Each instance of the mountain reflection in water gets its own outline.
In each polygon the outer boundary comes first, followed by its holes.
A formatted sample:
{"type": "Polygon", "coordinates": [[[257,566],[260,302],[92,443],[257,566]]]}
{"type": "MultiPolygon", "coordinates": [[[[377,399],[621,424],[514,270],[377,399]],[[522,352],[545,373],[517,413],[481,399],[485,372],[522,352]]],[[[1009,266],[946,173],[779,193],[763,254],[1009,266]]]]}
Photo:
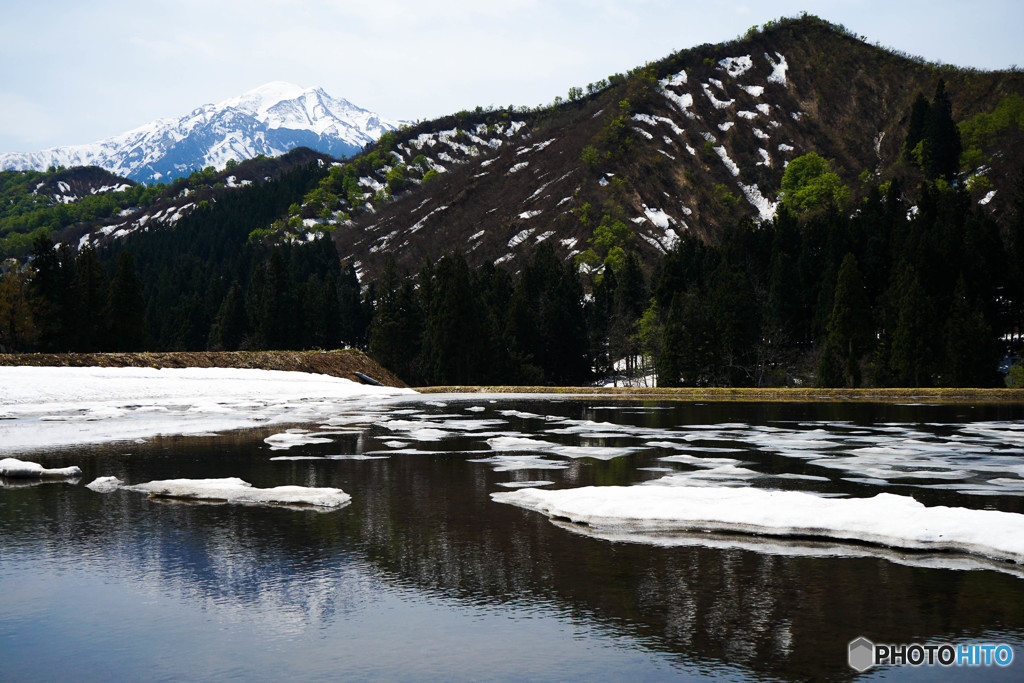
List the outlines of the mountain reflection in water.
{"type": "MultiPolygon", "coordinates": [[[[794,474],[788,485],[834,494],[871,495],[884,487],[843,479],[849,472],[810,464],[808,456],[743,434],[766,434],[831,441],[839,457],[851,457],[873,430],[917,443],[952,443],[937,460],[957,458],[967,425],[987,424],[998,436],[1024,418],[1021,406],[904,406],[857,404],[691,404],[471,398],[399,403],[389,414],[340,417],[348,433],[335,433],[329,443],[293,447],[286,454],[323,459],[281,460],[263,439],[284,429],[81,448],[60,454],[83,468],[82,484],[111,474],[131,483],[170,478],[240,477],[258,487],[293,484],[342,488],[354,497],[351,505],[330,514],[260,507],[163,503],[124,491],[100,496],[74,483],[0,489],[0,651],[4,652],[4,678],[15,680],[130,678],[249,678],[524,679],[847,678],[846,645],[860,635],[877,642],[1007,642],[1024,659],[1024,579],[1003,571],[929,568],[927,556],[802,541],[788,551],[761,547],[757,539],[707,537],[659,545],[593,537],[559,527],[542,515],[489,501],[489,495],[511,481],[549,480],[553,487],[627,484],[696,470],[662,458],[681,452],[708,458],[728,456],[760,475],[794,474]],[[542,454],[565,468],[501,471],[494,463],[474,462],[495,455],[486,443],[497,434],[567,446],[636,448],[627,455],[609,460],[542,454]],[[336,455],[395,452],[383,459],[328,459],[336,455]],[[646,443],[674,440],[697,448],[688,452],[646,443]]],[[[1019,494],[977,496],[932,485],[950,480],[891,479],[883,489],[938,504],[1024,511],[1019,494]]],[[[997,467],[1015,467],[1013,447],[970,442],[997,467]]],[[[1021,665],[984,670],[984,676],[1019,680],[1021,665]]]]}

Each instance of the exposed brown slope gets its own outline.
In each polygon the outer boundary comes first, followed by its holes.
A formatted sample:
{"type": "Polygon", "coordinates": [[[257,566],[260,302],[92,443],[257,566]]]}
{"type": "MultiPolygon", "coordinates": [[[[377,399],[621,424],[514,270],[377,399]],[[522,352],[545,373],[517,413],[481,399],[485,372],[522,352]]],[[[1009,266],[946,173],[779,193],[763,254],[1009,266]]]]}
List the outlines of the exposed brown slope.
{"type": "Polygon", "coordinates": [[[112,367],[150,367],[159,368],[210,367],[260,369],[314,373],[361,381],[355,373],[362,373],[386,386],[403,387],[408,386],[391,372],[383,368],[361,351],[348,349],[324,352],[272,351],[250,352],[157,352],[58,354],[0,354],[0,366],[112,367]]]}

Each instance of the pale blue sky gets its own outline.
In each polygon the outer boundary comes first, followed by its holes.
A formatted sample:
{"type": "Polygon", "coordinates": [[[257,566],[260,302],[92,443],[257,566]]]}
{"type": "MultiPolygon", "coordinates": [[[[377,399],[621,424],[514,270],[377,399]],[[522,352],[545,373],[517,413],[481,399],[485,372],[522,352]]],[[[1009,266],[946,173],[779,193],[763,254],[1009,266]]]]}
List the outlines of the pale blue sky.
{"type": "Polygon", "coordinates": [[[980,4],[939,0],[804,0],[800,1],[582,0],[164,0],[129,1],[5,0],[0,6],[0,152],[33,151],[53,146],[86,143],[114,135],[161,117],[178,117],[205,103],[217,102],[276,79],[320,88],[391,118],[412,120],[430,118],[477,105],[533,105],[547,103],[568,90],[692,46],[734,39],[751,26],[806,10],[884,45],[934,61],[986,69],[1001,69],[1024,63],[1020,34],[1024,21],[1024,1],[992,0],[980,4]]]}

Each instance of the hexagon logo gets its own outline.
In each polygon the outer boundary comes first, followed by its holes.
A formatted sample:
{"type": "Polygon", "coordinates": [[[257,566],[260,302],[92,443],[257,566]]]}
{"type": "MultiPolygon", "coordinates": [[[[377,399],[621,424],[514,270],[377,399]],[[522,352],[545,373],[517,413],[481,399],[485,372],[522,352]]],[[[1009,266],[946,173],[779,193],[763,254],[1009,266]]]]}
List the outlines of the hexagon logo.
{"type": "Polygon", "coordinates": [[[870,641],[863,637],[859,637],[849,643],[848,664],[860,673],[870,668],[874,662],[874,644],[870,641]]]}

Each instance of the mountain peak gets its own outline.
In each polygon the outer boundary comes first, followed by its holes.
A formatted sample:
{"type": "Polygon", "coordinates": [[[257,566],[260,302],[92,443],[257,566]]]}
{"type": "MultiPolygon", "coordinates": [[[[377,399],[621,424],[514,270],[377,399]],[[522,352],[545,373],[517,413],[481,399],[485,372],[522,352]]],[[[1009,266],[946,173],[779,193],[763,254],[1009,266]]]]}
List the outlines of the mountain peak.
{"type": "Polygon", "coordinates": [[[264,114],[269,109],[283,101],[297,100],[311,94],[319,95],[326,94],[321,88],[311,89],[292,83],[281,81],[274,81],[262,85],[235,97],[223,101],[213,106],[217,109],[233,108],[245,110],[255,114],[264,114]]]}
{"type": "Polygon", "coordinates": [[[38,152],[0,154],[0,169],[42,170],[52,166],[98,166],[133,180],[143,182],[168,181],[209,165],[220,169],[231,159],[240,161],[260,155],[277,156],[297,147],[304,146],[337,157],[345,157],[355,153],[387,131],[396,129],[399,125],[340,98],[333,98],[321,88],[307,88],[293,83],[274,81],[216,104],[202,105],[183,117],[160,119],[135,129],[95,143],[50,149],[38,152]]]}

